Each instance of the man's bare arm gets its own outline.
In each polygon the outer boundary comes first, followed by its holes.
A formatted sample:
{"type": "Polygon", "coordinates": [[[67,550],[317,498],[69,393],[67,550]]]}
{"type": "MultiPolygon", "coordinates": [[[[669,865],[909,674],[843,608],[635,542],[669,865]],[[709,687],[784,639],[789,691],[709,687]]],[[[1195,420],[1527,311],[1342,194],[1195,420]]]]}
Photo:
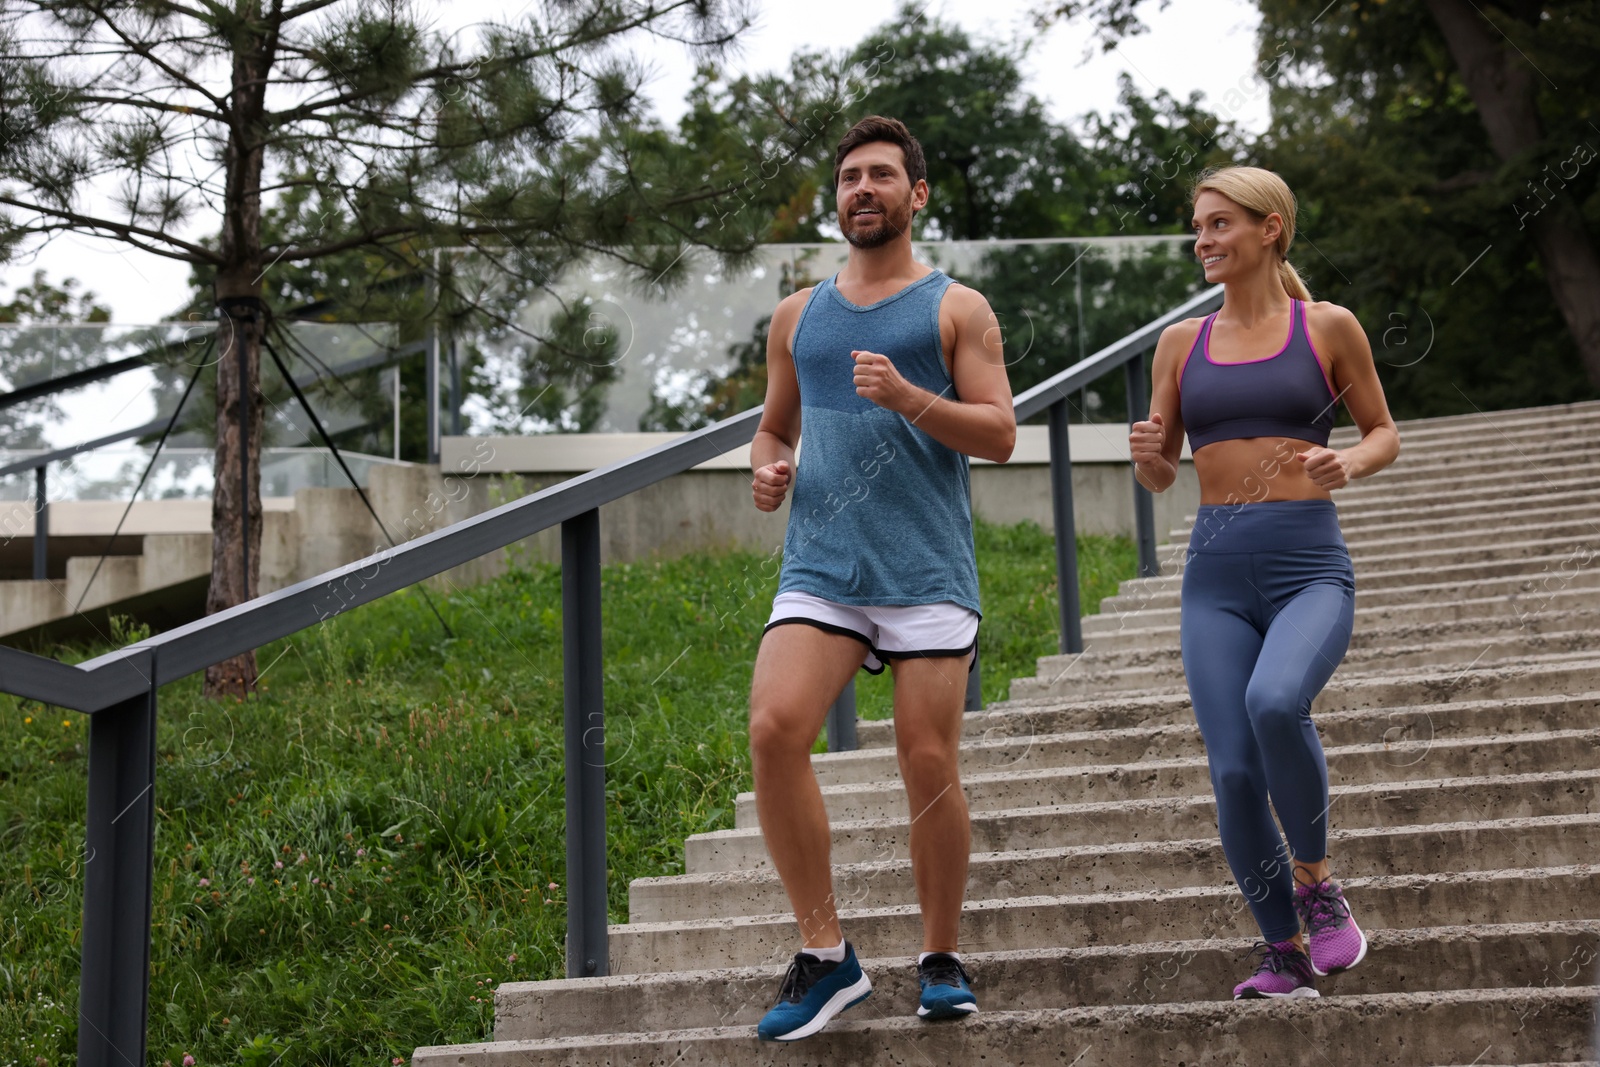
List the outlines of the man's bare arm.
{"type": "Polygon", "coordinates": [[[798,382],[789,345],[796,321],[811,290],[807,289],[793,294],[781,301],[770,322],[767,343],[767,388],[761,422],[751,443],[752,491],[757,509],[769,512],[780,507],[794,476],[795,452],[801,429],[801,408],[798,382]]]}

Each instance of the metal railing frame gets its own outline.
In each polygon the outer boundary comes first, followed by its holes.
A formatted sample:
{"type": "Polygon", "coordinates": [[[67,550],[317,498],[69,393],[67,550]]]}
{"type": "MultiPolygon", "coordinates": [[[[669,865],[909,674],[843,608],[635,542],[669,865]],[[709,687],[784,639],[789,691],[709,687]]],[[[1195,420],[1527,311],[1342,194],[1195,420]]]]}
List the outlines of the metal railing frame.
{"type": "MultiPolygon", "coordinates": [[[[569,916],[567,972],[572,977],[608,974],[604,727],[600,593],[600,507],[751,441],[762,416],[758,408],[305,581],[74,666],[0,645],[0,691],[91,714],[78,1060],[80,1067],[110,1067],[144,1062],[148,1006],[153,857],[156,714],[159,687],[303,629],[554,526],[561,525],[569,916]]],[[[1118,367],[1126,367],[1130,422],[1143,416],[1143,357],[1167,325],[1221,305],[1221,286],[1211,288],[1124,338],[1014,398],[1019,421],[1047,410],[1050,417],[1051,471],[1064,651],[1081,651],[1067,425],[1069,396],[1118,367]]],[[[1142,574],[1157,574],[1149,493],[1134,482],[1142,574]]],[[[829,721],[841,744],[854,729],[854,716],[838,706],[829,721]]]]}
{"type": "MultiPolygon", "coordinates": [[[[49,525],[47,487],[47,470],[50,464],[117,443],[161,432],[168,426],[168,418],[160,418],[136,427],[6,464],[0,465],[0,477],[32,470],[35,474],[33,555],[33,580],[45,580],[47,575],[49,525]]],[[[34,383],[9,393],[0,394],[0,409],[111,378],[126,372],[150,365],[153,360],[150,354],[141,354],[34,383]]],[[[332,377],[391,366],[427,348],[427,341],[416,341],[328,368],[332,377]]],[[[309,374],[294,378],[294,384],[304,388],[322,379],[321,374],[309,374]]]]}

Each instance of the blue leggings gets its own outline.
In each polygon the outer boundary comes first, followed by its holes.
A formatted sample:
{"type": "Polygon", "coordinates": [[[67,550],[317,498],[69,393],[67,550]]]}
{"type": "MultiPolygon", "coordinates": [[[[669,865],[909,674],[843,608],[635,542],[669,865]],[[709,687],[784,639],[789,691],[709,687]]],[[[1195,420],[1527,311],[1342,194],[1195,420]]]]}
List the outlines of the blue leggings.
{"type": "Polygon", "coordinates": [[[1309,709],[1346,652],[1352,632],[1355,587],[1353,570],[1332,501],[1307,500],[1200,506],[1182,580],[1181,619],[1182,658],[1195,716],[1207,750],[1223,851],[1266,941],[1287,941],[1301,929],[1293,908],[1290,857],[1311,864],[1326,857],[1328,778],[1324,754],[1309,709]],[[1282,837],[1272,817],[1274,808],[1283,828],[1282,837]]]}

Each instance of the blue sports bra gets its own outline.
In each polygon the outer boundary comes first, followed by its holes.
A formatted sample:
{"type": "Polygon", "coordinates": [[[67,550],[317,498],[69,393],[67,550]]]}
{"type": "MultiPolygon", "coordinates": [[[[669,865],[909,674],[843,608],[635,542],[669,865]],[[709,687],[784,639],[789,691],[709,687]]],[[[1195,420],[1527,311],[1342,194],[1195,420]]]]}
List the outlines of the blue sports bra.
{"type": "Polygon", "coordinates": [[[1326,446],[1335,418],[1337,396],[1315,352],[1305,323],[1304,302],[1293,300],[1288,339],[1277,354],[1260,359],[1229,363],[1213,361],[1209,352],[1209,339],[1216,313],[1206,317],[1179,375],[1180,412],[1193,451],[1216,441],[1267,436],[1287,437],[1326,446]]]}

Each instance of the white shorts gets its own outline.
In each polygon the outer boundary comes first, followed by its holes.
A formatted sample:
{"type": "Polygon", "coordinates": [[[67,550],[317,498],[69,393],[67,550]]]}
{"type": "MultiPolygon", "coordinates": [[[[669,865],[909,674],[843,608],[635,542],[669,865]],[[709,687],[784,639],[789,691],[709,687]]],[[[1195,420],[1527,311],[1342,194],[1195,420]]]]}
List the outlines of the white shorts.
{"type": "Polygon", "coordinates": [[[885,659],[968,656],[969,670],[976,657],[976,637],[980,616],[969,608],[950,602],[903,606],[860,606],[839,604],[809,593],[792,591],[777,594],[765,632],[779,625],[799,623],[857,638],[867,646],[863,667],[872,674],[882,673],[885,659]]]}

